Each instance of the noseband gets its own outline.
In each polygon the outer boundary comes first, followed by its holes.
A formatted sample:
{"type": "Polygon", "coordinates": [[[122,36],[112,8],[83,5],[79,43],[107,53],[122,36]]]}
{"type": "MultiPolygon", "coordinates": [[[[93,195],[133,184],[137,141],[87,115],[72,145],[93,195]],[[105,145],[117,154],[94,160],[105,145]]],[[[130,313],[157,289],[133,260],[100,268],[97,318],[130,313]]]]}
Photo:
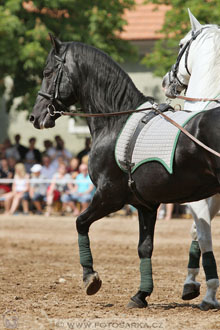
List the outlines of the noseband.
{"type": "Polygon", "coordinates": [[[192,36],[190,40],[184,45],[178,55],[176,63],[174,64],[169,73],[169,77],[170,83],[173,83],[173,79],[171,79],[171,73],[173,74],[173,78],[176,79],[179,84],[185,88],[183,89],[187,89],[187,85],[181,82],[177,75],[181,59],[186,51],[185,58],[185,68],[188,74],[191,76],[191,74],[188,68],[188,62],[189,50],[192,43],[201,33],[207,27],[203,27],[195,33],[192,30],[192,36]]]}
{"type": "Polygon", "coordinates": [[[57,70],[54,79],[53,78],[51,93],[47,93],[40,90],[37,95],[39,95],[50,101],[50,102],[47,107],[47,110],[51,117],[61,113],[61,111],[66,111],[70,110],[59,100],[59,88],[64,68],[64,66],[66,55],[66,49],[65,51],[61,57],[57,55],[53,55],[57,63],[57,70]],[[59,112],[56,108],[57,104],[61,109],[59,112]]]}

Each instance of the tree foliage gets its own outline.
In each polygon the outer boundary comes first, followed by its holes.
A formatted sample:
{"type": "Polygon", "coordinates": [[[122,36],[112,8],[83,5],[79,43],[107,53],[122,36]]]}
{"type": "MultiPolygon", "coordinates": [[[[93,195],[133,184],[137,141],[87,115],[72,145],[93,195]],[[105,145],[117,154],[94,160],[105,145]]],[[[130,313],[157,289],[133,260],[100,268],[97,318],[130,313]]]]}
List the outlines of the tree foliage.
{"type": "Polygon", "coordinates": [[[156,5],[169,5],[170,9],[166,13],[165,20],[162,29],[159,31],[165,36],[156,42],[152,53],[148,54],[144,59],[143,62],[148,68],[153,68],[155,75],[160,76],[164,75],[176,61],[179,41],[182,39],[191,28],[187,7],[189,8],[193,14],[199,21],[202,24],[220,24],[220,4],[219,0],[203,0],[205,1],[197,0],[146,0],[145,3],[151,3],[156,5]]]}
{"type": "Polygon", "coordinates": [[[31,109],[37,94],[41,79],[41,75],[48,52],[51,46],[49,40],[48,33],[50,32],[57,36],[63,41],[81,41],[95,46],[105,51],[117,61],[121,62],[126,54],[135,55],[135,51],[128,42],[121,40],[118,36],[127,22],[123,19],[123,13],[126,8],[130,9],[135,4],[134,0],[70,0],[35,0],[31,1],[17,0],[0,0],[0,94],[2,94],[4,89],[4,77],[9,75],[13,78],[14,84],[11,99],[18,96],[24,96],[21,107],[31,109]]]}

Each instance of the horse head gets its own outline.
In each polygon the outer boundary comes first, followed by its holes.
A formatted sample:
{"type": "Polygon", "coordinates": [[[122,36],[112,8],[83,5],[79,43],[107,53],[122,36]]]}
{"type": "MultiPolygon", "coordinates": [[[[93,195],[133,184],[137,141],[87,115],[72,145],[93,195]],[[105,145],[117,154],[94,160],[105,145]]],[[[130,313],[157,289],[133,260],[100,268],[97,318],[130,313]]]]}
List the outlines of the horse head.
{"type": "Polygon", "coordinates": [[[76,87],[77,79],[72,79],[76,73],[76,66],[73,65],[73,60],[69,66],[71,54],[69,50],[69,43],[64,43],[51,35],[50,36],[51,42],[53,47],[47,58],[46,65],[43,72],[43,78],[41,88],[39,92],[32,112],[30,116],[30,120],[37,129],[55,127],[55,120],[60,117],[60,112],[67,109],[67,107],[77,102],[76,91],[76,87]]]}
{"type": "MultiPolygon", "coordinates": [[[[210,55],[210,61],[212,60],[210,54],[212,46],[208,47],[207,42],[211,42],[210,34],[214,35],[213,30],[214,32],[218,31],[218,26],[214,25],[201,25],[197,19],[193,16],[189,9],[188,9],[191,25],[191,29],[184,38],[180,41],[179,46],[179,51],[176,63],[172,66],[170,71],[164,76],[163,80],[162,85],[165,91],[165,94],[167,97],[174,98],[178,95],[184,90],[187,90],[192,73],[192,66],[196,72],[195,67],[197,66],[198,70],[205,70],[204,66],[208,67],[209,57],[210,55]]],[[[199,75],[196,76],[199,78],[199,75]]],[[[194,84],[196,83],[194,80],[194,84]]],[[[206,76],[207,79],[207,73],[206,76]]]]}

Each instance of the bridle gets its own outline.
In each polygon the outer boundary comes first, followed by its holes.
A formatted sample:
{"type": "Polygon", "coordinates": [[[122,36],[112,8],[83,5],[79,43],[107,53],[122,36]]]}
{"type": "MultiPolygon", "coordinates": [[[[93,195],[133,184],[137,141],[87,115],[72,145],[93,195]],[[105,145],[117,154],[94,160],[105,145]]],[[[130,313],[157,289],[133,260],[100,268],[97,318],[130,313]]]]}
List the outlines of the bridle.
{"type": "Polygon", "coordinates": [[[204,29],[208,28],[209,27],[204,27],[199,30],[195,32],[193,30],[192,32],[192,36],[181,49],[178,55],[176,63],[174,64],[169,72],[169,79],[170,83],[174,83],[174,79],[176,79],[180,86],[181,85],[185,90],[187,89],[187,85],[182,82],[181,81],[178,76],[178,73],[180,62],[185,52],[185,68],[190,77],[191,75],[191,74],[188,67],[188,61],[189,51],[192,43],[201,33],[204,29]],[[171,76],[171,72],[172,74],[172,79],[171,76]]]}
{"type": "Polygon", "coordinates": [[[59,88],[61,81],[62,76],[65,69],[64,65],[65,61],[67,48],[66,48],[64,53],[60,56],[59,56],[55,54],[54,57],[57,63],[57,70],[53,80],[52,85],[51,92],[49,93],[44,92],[40,90],[37,94],[45,98],[51,102],[47,105],[47,110],[51,117],[53,117],[57,114],[61,114],[62,111],[69,111],[69,109],[59,98],[59,88]],[[60,111],[56,109],[56,105],[57,106],[63,110],[60,110],[60,111]]]}

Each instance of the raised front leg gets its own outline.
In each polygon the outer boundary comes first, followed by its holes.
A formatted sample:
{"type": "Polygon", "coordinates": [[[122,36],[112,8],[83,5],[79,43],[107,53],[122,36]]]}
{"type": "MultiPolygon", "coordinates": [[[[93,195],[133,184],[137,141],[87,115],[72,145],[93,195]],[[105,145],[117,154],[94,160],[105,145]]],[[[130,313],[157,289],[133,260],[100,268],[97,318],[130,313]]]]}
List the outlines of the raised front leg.
{"type": "Polygon", "coordinates": [[[88,295],[92,295],[99,291],[101,286],[102,282],[97,272],[93,268],[93,262],[92,253],[90,247],[90,242],[88,233],[91,224],[112,212],[116,211],[123,207],[122,202],[119,202],[117,198],[115,203],[114,201],[115,199],[107,198],[103,198],[105,197],[104,193],[101,193],[97,190],[95,194],[91,203],[85,212],[84,212],[77,218],[76,223],[77,230],[78,234],[78,242],[80,259],[80,263],[83,268],[83,281],[88,295]]]}
{"type": "Polygon", "coordinates": [[[216,294],[219,284],[217,269],[212,247],[211,224],[211,220],[219,210],[220,202],[220,195],[218,194],[208,199],[193,203],[190,204],[191,209],[194,219],[196,226],[196,232],[192,229],[192,233],[194,241],[192,242],[190,252],[190,257],[188,269],[188,275],[185,282],[184,286],[183,295],[183,299],[192,299],[199,295],[199,288],[200,284],[195,280],[199,271],[200,249],[202,254],[203,264],[204,271],[206,275],[207,291],[205,297],[199,307],[203,310],[207,310],[211,308],[219,308],[219,304],[216,298],[216,294]],[[197,236],[198,238],[198,243],[197,240],[197,236]]]}
{"type": "Polygon", "coordinates": [[[151,258],[153,250],[153,245],[154,231],[157,211],[158,205],[155,205],[154,210],[150,212],[147,208],[141,207],[138,208],[139,222],[139,237],[138,252],[140,260],[140,285],[139,290],[136,295],[132,297],[128,305],[128,308],[143,308],[148,306],[147,301],[144,299],[148,296],[150,296],[153,290],[152,266],[151,262],[151,258]]]}

